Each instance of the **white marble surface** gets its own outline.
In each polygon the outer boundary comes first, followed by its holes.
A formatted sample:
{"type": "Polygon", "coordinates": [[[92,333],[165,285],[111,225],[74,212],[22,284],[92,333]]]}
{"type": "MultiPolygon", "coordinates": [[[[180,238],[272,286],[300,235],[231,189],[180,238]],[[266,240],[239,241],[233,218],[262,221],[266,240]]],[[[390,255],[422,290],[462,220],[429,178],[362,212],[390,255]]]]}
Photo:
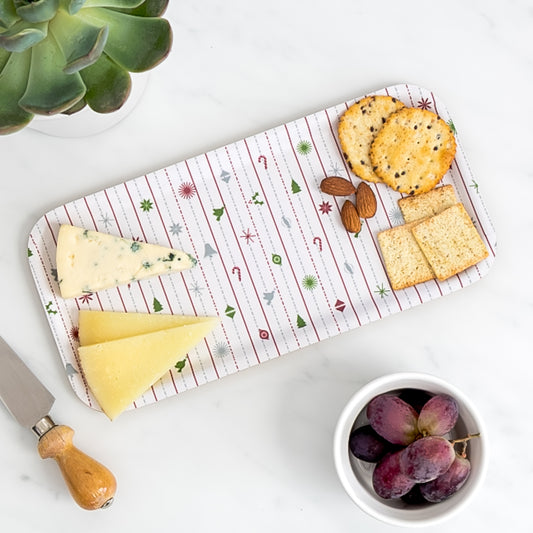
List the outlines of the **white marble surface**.
{"type": "Polygon", "coordinates": [[[421,0],[366,2],[339,0],[317,3],[275,0],[266,3],[174,0],[167,13],[176,34],[171,56],[151,73],[145,95],[133,112],[116,127],[93,137],[69,139],[47,136],[28,129],[0,140],[2,246],[0,250],[1,334],[23,357],[57,397],[52,416],[76,429],[76,444],[112,468],[120,484],[114,506],[104,511],[88,512],[75,507],[53,462],[39,459],[34,437],[0,409],[2,436],[0,440],[0,522],[2,531],[29,533],[74,530],[81,532],[180,530],[190,532],[346,531],[384,532],[394,529],[365,515],[348,499],[336,477],[332,457],[332,437],[337,417],[350,396],[366,381],[389,372],[414,370],[434,373],[467,392],[484,416],[489,432],[491,456],[487,480],[466,511],[431,531],[531,531],[532,423],[531,401],[533,292],[530,284],[533,171],[531,160],[531,92],[533,88],[532,0],[452,0],[435,5],[421,0]],[[113,423],[81,403],[70,388],[34,288],[25,255],[27,236],[35,221],[45,212],[68,201],[381,87],[406,81],[435,90],[451,111],[499,238],[496,264],[485,279],[459,292],[151,406],[125,414],[113,423]]]}

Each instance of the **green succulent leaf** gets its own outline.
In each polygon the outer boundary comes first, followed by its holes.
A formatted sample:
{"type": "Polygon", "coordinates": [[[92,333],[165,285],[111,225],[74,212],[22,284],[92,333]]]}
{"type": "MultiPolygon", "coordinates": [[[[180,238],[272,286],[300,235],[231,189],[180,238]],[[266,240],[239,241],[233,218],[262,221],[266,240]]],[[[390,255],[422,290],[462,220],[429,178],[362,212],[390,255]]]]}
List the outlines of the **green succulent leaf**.
{"type": "Polygon", "coordinates": [[[98,8],[87,8],[80,11],[79,15],[96,24],[108,24],[110,29],[108,39],[104,51],[117,63],[129,71],[134,72],[141,72],[151,69],[165,59],[170,51],[172,43],[172,30],[167,20],[159,18],[147,17],[149,18],[135,16],[108,9],[98,8]]]}
{"type": "Polygon", "coordinates": [[[83,6],[84,5],[86,0],[60,0],[60,7],[65,11],[71,15],[73,15],[77,13],[83,6]]]}
{"type": "Polygon", "coordinates": [[[11,56],[11,52],[9,52],[2,48],[0,48],[0,73],[11,56]]]}
{"type": "Polygon", "coordinates": [[[54,17],[59,7],[59,0],[13,0],[16,9],[16,13],[24,20],[35,23],[49,21],[54,17]]]}
{"type": "Polygon", "coordinates": [[[121,107],[126,101],[130,93],[131,87],[131,78],[129,72],[125,69],[121,67],[104,53],[97,62],[81,71],[80,74],[87,87],[85,99],[90,107],[95,111],[101,113],[107,113],[115,111],[121,107]]]}
{"type": "Polygon", "coordinates": [[[67,115],[72,115],[80,111],[84,108],[86,107],[87,103],[84,97],[74,104],[73,106],[66,110],[62,112],[62,114],[67,115]]]}
{"type": "Polygon", "coordinates": [[[145,0],[142,4],[135,8],[129,9],[120,9],[120,11],[134,15],[138,16],[147,17],[157,17],[162,15],[166,11],[169,1],[170,0],[145,0]]]}
{"type": "Polygon", "coordinates": [[[55,39],[49,38],[42,41],[31,49],[31,63],[27,87],[18,104],[24,109],[35,114],[51,115],[62,112],[70,108],[84,96],[86,88],[79,73],[67,74],[63,71],[65,60],[64,56],[55,39]]]}
{"type": "Polygon", "coordinates": [[[0,0],[0,28],[8,28],[20,18],[17,14],[12,0],[0,0]]]}
{"type": "MultiPolygon", "coordinates": [[[[24,110],[19,106],[18,102],[25,91],[27,79],[30,68],[31,52],[27,51],[20,53],[10,53],[8,58],[0,72],[0,134],[8,134],[19,130],[26,126],[33,118],[33,114],[24,110]]],[[[2,64],[6,54],[1,50],[2,64]]]]}
{"type": "Polygon", "coordinates": [[[85,21],[79,17],[70,15],[64,12],[59,11],[54,20],[50,22],[49,30],[54,36],[66,59],[66,64],[63,71],[68,74],[78,71],[96,62],[100,56],[104,48],[108,35],[108,26],[96,26],[85,21]]]}
{"type": "Polygon", "coordinates": [[[30,23],[24,20],[20,20],[8,29],[0,34],[0,46],[6,50],[12,52],[22,52],[27,49],[30,48],[46,38],[48,29],[48,22],[36,23],[30,23]]]}
{"type": "Polygon", "coordinates": [[[143,3],[143,0],[86,0],[85,7],[100,7],[123,8],[133,8],[137,7],[143,3]]]}

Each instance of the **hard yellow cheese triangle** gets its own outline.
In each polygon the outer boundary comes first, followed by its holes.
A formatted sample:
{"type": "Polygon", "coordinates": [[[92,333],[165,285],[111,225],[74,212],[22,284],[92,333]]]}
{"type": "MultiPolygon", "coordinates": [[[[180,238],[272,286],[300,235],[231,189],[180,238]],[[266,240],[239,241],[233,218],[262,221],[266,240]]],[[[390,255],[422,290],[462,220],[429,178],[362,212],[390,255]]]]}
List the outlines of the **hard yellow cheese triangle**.
{"type": "Polygon", "coordinates": [[[62,298],[71,298],[113,287],[165,273],[180,271],[193,267],[196,263],[195,259],[187,253],[158,245],[118,237],[69,225],[62,225],[59,230],[56,254],[57,277],[62,298]]]}
{"type": "Polygon", "coordinates": [[[78,329],[79,342],[81,346],[85,346],[143,334],[184,325],[213,321],[213,317],[204,317],[177,315],[106,311],[86,310],[80,310],[79,314],[78,329]]]}
{"type": "Polygon", "coordinates": [[[80,362],[88,385],[103,411],[112,421],[166,373],[177,361],[181,359],[218,324],[219,318],[213,318],[207,321],[162,330],[126,338],[79,347],[80,362]]]}

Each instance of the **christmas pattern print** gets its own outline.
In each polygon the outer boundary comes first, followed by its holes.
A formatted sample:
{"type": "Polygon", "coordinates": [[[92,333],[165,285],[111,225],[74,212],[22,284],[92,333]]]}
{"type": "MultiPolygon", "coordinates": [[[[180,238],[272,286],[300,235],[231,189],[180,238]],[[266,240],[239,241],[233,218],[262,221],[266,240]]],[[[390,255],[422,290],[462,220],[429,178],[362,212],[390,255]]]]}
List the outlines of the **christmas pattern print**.
{"type": "MultiPolygon", "coordinates": [[[[80,309],[208,316],[220,316],[222,323],[131,407],[139,407],[185,391],[458,290],[484,277],[494,261],[496,245],[495,233],[459,140],[456,158],[442,182],[453,184],[457,195],[473,219],[491,255],[485,261],[444,282],[430,281],[402,291],[390,290],[376,238],[378,232],[403,222],[396,203],[401,195],[381,184],[371,184],[381,207],[374,218],[366,220],[357,236],[346,231],[339,220],[343,200],[322,194],[319,185],[324,176],[337,175],[359,183],[346,165],[337,138],[338,119],[355,100],[351,100],[283,125],[69,203],[46,213],[32,229],[27,248],[28,260],[42,304],[70,382],[76,394],[89,406],[99,408],[87,387],[78,363],[77,313],[80,309]],[[154,278],[68,300],[59,297],[55,268],[56,240],[60,224],[69,224],[183,250],[197,258],[197,265],[190,270],[154,278]]],[[[450,124],[455,124],[441,101],[430,91],[411,85],[397,85],[373,93],[394,96],[409,106],[432,110],[450,124]]]]}

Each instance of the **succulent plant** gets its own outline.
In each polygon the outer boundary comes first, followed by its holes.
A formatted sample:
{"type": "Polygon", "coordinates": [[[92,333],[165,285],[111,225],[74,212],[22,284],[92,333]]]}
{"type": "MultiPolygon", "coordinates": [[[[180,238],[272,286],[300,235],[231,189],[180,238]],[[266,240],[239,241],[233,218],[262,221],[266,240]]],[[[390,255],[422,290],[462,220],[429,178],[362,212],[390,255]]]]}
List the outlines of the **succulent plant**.
{"type": "Polygon", "coordinates": [[[128,98],[131,87],[131,72],[143,72],[159,64],[169,53],[172,42],[172,30],[167,20],[161,17],[168,4],[168,0],[0,0],[0,134],[7,134],[23,129],[36,115],[72,114],[87,106],[97,113],[108,113],[119,109],[128,98]]]}

